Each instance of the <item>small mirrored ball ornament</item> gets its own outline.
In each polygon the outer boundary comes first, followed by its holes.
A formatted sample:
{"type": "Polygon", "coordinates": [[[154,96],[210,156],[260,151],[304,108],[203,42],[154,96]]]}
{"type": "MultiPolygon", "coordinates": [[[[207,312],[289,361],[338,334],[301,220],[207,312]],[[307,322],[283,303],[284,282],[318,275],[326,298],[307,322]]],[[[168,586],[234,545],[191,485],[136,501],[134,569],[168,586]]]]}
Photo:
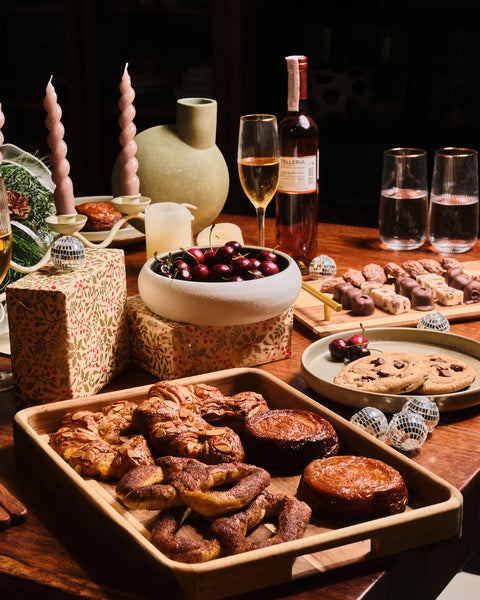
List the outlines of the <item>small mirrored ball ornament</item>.
{"type": "Polygon", "coordinates": [[[408,411],[402,411],[393,415],[388,428],[388,439],[395,448],[406,452],[415,450],[422,446],[428,435],[428,428],[422,416],[416,413],[408,411]]]}
{"type": "Polygon", "coordinates": [[[368,406],[363,408],[351,417],[350,422],[358,426],[368,433],[380,440],[384,440],[386,438],[388,429],[388,421],[384,413],[377,408],[368,406]]]}
{"type": "Polygon", "coordinates": [[[450,324],[446,317],[442,313],[438,312],[429,313],[425,315],[418,321],[417,326],[418,329],[430,329],[442,332],[448,332],[450,329],[450,324]]]}
{"type": "Polygon", "coordinates": [[[421,415],[425,421],[429,432],[432,432],[438,423],[440,418],[439,410],[437,404],[425,396],[417,396],[409,399],[404,405],[401,412],[408,411],[413,412],[421,415]]]}
{"type": "Polygon", "coordinates": [[[51,251],[52,262],[57,269],[63,271],[72,271],[82,266],[85,260],[85,248],[79,239],[69,236],[61,236],[53,243],[51,251]]]}
{"type": "Polygon", "coordinates": [[[312,278],[316,280],[335,276],[337,269],[335,261],[330,257],[326,255],[321,255],[312,259],[309,266],[309,273],[312,278]]]}

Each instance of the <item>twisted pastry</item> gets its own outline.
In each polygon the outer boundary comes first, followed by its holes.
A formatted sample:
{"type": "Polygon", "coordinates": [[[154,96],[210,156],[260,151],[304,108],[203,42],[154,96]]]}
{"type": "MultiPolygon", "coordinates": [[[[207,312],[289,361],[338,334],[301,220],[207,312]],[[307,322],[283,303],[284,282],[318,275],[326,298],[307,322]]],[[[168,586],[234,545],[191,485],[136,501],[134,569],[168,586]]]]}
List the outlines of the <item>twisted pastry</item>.
{"type": "Polygon", "coordinates": [[[292,496],[264,491],[256,497],[254,501],[244,510],[229,516],[219,518],[212,523],[212,533],[220,542],[223,549],[230,554],[236,554],[270,546],[284,542],[298,539],[302,537],[309,522],[311,514],[311,508],[305,503],[292,496]],[[265,518],[269,518],[274,516],[278,518],[278,527],[275,535],[266,540],[254,542],[247,539],[247,533],[256,526],[265,518]]]}

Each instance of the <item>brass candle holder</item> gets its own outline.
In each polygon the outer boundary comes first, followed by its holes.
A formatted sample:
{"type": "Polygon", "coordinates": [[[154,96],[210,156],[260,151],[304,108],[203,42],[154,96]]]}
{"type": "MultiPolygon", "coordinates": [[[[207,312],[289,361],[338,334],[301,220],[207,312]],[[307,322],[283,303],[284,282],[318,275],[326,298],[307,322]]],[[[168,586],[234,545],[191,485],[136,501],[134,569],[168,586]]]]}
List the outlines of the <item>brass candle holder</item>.
{"type": "Polygon", "coordinates": [[[42,259],[37,264],[27,267],[11,261],[10,265],[12,269],[25,274],[33,272],[48,264],[51,258],[51,249],[56,240],[61,236],[71,236],[76,238],[81,241],[84,246],[93,249],[102,249],[107,247],[111,244],[120,228],[127,222],[132,219],[145,220],[144,209],[151,203],[151,199],[138,194],[129,196],[128,195],[117,197],[112,200],[112,204],[123,216],[112,228],[107,236],[102,242],[94,243],[85,238],[80,232],[87,220],[86,216],[75,213],[66,215],[54,215],[46,219],[47,224],[55,233],[59,234],[50,245],[42,259]]]}

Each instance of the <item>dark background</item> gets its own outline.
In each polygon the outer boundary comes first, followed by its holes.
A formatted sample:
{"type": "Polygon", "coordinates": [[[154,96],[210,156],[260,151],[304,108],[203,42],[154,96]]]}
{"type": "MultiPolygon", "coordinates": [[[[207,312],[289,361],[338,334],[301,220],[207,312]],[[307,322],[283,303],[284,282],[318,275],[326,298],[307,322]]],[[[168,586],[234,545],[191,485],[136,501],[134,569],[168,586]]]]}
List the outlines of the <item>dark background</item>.
{"type": "Polygon", "coordinates": [[[427,149],[431,160],[435,148],[446,146],[480,147],[480,2],[476,0],[56,0],[49,1],[0,0],[2,55],[0,63],[0,100],[6,120],[3,130],[5,140],[42,157],[48,154],[42,100],[51,74],[61,107],[72,177],[76,196],[111,194],[110,175],[119,148],[118,103],[120,81],[126,61],[136,93],[136,130],[174,122],[176,99],[189,96],[210,97],[218,101],[217,143],[228,162],[231,184],[225,211],[254,214],[240,188],[236,166],[236,150],[239,116],[249,112],[271,112],[281,117],[286,107],[286,79],[285,56],[298,53],[308,55],[310,110],[319,126],[321,178],[319,220],[376,227],[383,151],[394,146],[413,146],[427,149]]]}

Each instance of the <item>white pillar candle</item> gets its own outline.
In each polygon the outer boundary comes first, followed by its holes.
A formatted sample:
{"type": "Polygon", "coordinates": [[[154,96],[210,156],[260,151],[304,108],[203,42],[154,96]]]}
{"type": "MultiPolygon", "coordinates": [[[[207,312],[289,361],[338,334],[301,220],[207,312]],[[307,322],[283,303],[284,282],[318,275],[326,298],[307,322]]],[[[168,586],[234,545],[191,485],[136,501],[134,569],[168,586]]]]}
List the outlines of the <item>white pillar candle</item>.
{"type": "Polygon", "coordinates": [[[162,202],[149,205],[145,209],[146,256],[147,260],[153,257],[155,252],[160,253],[168,252],[182,248],[187,248],[193,244],[192,239],[192,228],[191,223],[194,217],[188,208],[180,204],[168,202],[162,202]]]}

